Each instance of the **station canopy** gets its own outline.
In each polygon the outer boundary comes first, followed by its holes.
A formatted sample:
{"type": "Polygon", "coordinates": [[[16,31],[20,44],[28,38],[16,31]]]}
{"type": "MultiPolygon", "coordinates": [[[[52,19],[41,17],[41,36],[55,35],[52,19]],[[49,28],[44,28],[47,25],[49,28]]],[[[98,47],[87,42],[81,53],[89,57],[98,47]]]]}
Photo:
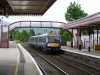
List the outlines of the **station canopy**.
{"type": "Polygon", "coordinates": [[[56,0],[0,0],[0,15],[8,16],[11,15],[11,16],[18,15],[43,15],[53,4],[56,0]]]}
{"type": "Polygon", "coordinates": [[[100,12],[94,14],[80,19],[70,22],[63,26],[63,29],[95,29],[93,30],[98,29],[100,29],[100,12]]]}

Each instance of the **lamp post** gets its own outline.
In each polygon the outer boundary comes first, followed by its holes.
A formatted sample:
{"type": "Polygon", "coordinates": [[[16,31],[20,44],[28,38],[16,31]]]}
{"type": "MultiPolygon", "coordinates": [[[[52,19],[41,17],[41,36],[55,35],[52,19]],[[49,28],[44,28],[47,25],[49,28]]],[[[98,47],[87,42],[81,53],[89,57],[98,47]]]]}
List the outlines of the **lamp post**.
{"type": "Polygon", "coordinates": [[[0,20],[0,25],[1,23],[1,18],[0,20]]]}
{"type": "Polygon", "coordinates": [[[2,34],[3,26],[2,27],[3,21],[3,16],[0,20],[0,26],[1,24],[0,29],[0,47],[1,49],[1,44],[2,36],[1,38],[2,34]]]}
{"type": "MultiPolygon", "coordinates": [[[[0,27],[0,49],[1,47],[1,25],[0,27]]],[[[0,26],[1,24],[1,18],[0,20],[0,26]]]]}
{"type": "Polygon", "coordinates": [[[3,17],[0,19],[1,23],[1,34],[3,31],[3,17]]]}
{"type": "MultiPolygon", "coordinates": [[[[0,20],[1,28],[1,32],[5,31],[3,29],[4,26],[6,28],[8,26],[6,25],[7,24],[3,25],[3,16],[0,20]]],[[[5,28],[5,30],[6,30],[6,29],[5,28]]]]}

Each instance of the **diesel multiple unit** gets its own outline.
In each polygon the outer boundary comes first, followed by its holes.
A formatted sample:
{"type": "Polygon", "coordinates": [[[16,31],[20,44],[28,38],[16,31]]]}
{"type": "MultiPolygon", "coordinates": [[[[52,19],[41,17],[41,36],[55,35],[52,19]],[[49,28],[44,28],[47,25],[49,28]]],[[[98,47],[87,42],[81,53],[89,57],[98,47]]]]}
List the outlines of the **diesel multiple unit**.
{"type": "Polygon", "coordinates": [[[44,34],[35,36],[31,36],[29,40],[29,45],[30,45],[41,50],[43,50],[49,52],[55,52],[53,51],[58,52],[61,50],[61,39],[59,34],[49,33],[48,34],[44,34]]]}

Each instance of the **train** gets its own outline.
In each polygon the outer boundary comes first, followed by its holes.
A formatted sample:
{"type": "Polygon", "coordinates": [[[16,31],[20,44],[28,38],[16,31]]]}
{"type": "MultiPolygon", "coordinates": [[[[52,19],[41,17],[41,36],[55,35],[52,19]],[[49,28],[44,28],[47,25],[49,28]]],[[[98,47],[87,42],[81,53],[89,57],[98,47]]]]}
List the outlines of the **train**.
{"type": "Polygon", "coordinates": [[[46,34],[39,35],[33,36],[32,35],[29,39],[29,45],[30,45],[35,48],[45,51],[50,53],[55,52],[61,52],[61,38],[59,34],[53,33],[48,33],[46,34]]]}

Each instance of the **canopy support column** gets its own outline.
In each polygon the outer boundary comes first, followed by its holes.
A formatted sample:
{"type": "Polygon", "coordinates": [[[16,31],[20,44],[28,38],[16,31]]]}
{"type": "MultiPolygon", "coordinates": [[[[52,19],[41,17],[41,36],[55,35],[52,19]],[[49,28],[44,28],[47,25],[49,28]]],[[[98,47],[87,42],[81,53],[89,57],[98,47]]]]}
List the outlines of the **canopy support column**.
{"type": "Polygon", "coordinates": [[[79,47],[78,43],[79,45],[78,37],[79,39],[78,30],[77,28],[77,47],[75,48],[79,48],[78,45],[79,47]]]}
{"type": "Polygon", "coordinates": [[[72,30],[71,41],[71,48],[73,48],[73,28],[72,30]]]}
{"type": "Polygon", "coordinates": [[[98,28],[97,30],[97,45],[98,43],[98,28]]]}
{"type": "Polygon", "coordinates": [[[79,31],[79,50],[81,50],[81,28],[79,31]]]}
{"type": "Polygon", "coordinates": [[[90,37],[91,31],[89,27],[88,29],[89,41],[88,52],[90,52],[90,37]]]}
{"type": "Polygon", "coordinates": [[[94,49],[94,28],[93,30],[93,51],[94,49]]]}

